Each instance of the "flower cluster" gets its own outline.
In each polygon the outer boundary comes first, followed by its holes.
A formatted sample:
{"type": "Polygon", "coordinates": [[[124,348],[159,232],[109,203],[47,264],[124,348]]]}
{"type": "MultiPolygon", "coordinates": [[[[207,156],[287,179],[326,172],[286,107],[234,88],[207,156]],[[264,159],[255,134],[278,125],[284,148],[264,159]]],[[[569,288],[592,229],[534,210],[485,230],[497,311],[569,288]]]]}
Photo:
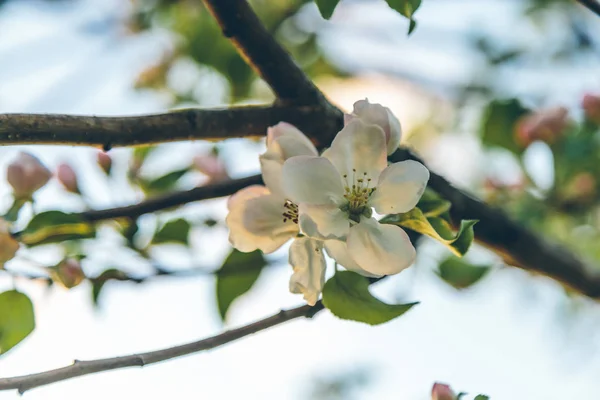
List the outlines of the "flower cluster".
{"type": "Polygon", "coordinates": [[[290,280],[290,292],[304,294],[304,299],[311,305],[315,304],[324,286],[326,264],[324,251],[339,264],[347,269],[369,277],[376,277],[399,273],[413,263],[416,253],[406,233],[398,226],[380,224],[373,214],[405,213],[415,207],[425,188],[430,172],[421,164],[414,161],[405,161],[388,165],[387,156],[396,150],[400,141],[401,133],[399,121],[386,107],[363,100],[355,103],[353,113],[345,117],[345,127],[337,134],[330,147],[321,156],[307,137],[292,125],[282,122],[267,131],[267,151],[260,156],[261,170],[265,186],[256,185],[240,190],[229,199],[227,223],[230,230],[229,242],[240,251],[247,252],[259,249],[265,253],[273,252],[292,238],[289,261],[293,268],[293,274],[290,280]]]}

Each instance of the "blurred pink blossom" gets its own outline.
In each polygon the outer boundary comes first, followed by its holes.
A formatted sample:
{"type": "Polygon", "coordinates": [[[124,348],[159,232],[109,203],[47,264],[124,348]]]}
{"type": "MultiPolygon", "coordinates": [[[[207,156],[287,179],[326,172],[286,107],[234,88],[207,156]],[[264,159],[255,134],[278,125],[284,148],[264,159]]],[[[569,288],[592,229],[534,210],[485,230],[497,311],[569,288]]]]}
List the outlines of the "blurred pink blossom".
{"type": "Polygon", "coordinates": [[[33,194],[47,183],[53,174],[41,163],[39,159],[29,153],[21,152],[18,156],[16,160],[9,164],[7,171],[7,180],[13,189],[15,198],[25,199],[30,198],[33,194]]]}
{"type": "Polygon", "coordinates": [[[521,146],[526,147],[534,141],[539,140],[551,144],[555,142],[559,137],[563,135],[569,124],[568,111],[565,107],[556,107],[550,109],[542,110],[523,116],[517,121],[515,129],[515,140],[521,146]]]}
{"type": "Polygon", "coordinates": [[[215,155],[211,154],[201,155],[195,156],[193,162],[196,169],[209,178],[209,182],[216,182],[224,180],[230,179],[225,165],[220,158],[215,155]]]}
{"type": "Polygon", "coordinates": [[[583,98],[582,103],[582,107],[584,111],[587,118],[600,126],[600,95],[586,94],[583,98]]]}
{"type": "Polygon", "coordinates": [[[444,384],[436,382],[432,388],[432,400],[455,400],[455,395],[449,385],[444,384]]]}
{"type": "Polygon", "coordinates": [[[68,191],[72,193],[81,194],[79,189],[77,176],[73,168],[69,164],[63,163],[58,166],[57,171],[57,177],[60,182],[65,188],[68,191]]]}

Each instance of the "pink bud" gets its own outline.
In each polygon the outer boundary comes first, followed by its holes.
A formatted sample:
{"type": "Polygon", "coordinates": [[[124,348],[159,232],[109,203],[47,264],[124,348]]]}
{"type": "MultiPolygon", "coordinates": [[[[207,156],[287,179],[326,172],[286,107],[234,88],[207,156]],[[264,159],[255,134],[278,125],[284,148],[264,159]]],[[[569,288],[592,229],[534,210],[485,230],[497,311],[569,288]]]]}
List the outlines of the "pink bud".
{"type": "Polygon", "coordinates": [[[66,258],[57,265],[51,269],[52,275],[54,280],[64,286],[65,288],[70,289],[80,284],[84,280],[85,276],[80,263],[77,259],[70,258],[66,258]]]}
{"type": "Polygon", "coordinates": [[[344,119],[345,125],[355,118],[360,118],[363,122],[379,126],[385,133],[388,154],[392,154],[399,146],[401,138],[401,129],[400,122],[388,108],[376,103],[369,103],[368,99],[360,100],[354,103],[352,114],[345,114],[344,119]]]}
{"type": "Polygon", "coordinates": [[[582,107],[585,113],[586,118],[595,123],[600,125],[600,95],[585,94],[583,98],[582,103],[582,107]]]}
{"type": "Polygon", "coordinates": [[[97,154],[97,162],[100,167],[107,175],[111,173],[110,172],[112,167],[112,160],[110,156],[106,152],[100,151],[97,154]]]}
{"type": "Polygon", "coordinates": [[[565,107],[557,107],[540,111],[523,116],[517,122],[515,128],[515,139],[517,143],[523,147],[526,147],[534,141],[540,140],[550,144],[554,143],[557,139],[563,135],[569,124],[568,111],[565,107]]]}
{"type": "Polygon", "coordinates": [[[588,172],[581,172],[574,176],[569,182],[564,189],[564,196],[565,200],[582,204],[588,203],[592,201],[596,198],[598,183],[594,175],[588,172]]]}
{"type": "Polygon", "coordinates": [[[7,181],[12,186],[15,198],[21,198],[19,199],[29,198],[38,190],[48,182],[52,175],[50,171],[34,156],[28,153],[21,152],[18,156],[16,160],[9,164],[7,171],[7,181]]]}
{"type": "Polygon", "coordinates": [[[4,220],[0,218],[0,269],[3,264],[13,258],[18,250],[20,245],[11,235],[9,229],[9,224],[4,220]]]}
{"type": "Polygon", "coordinates": [[[59,165],[57,171],[57,175],[58,179],[65,188],[68,191],[73,193],[80,194],[80,190],[79,189],[77,176],[73,168],[68,164],[64,163],[59,165]]]}
{"type": "Polygon", "coordinates": [[[224,180],[226,180],[230,178],[224,164],[220,158],[216,156],[211,154],[201,155],[195,156],[193,161],[196,168],[200,172],[208,177],[210,182],[214,182],[224,180]]]}
{"type": "Polygon", "coordinates": [[[445,384],[439,383],[435,383],[432,388],[432,400],[455,400],[455,395],[450,386],[445,384]]]}

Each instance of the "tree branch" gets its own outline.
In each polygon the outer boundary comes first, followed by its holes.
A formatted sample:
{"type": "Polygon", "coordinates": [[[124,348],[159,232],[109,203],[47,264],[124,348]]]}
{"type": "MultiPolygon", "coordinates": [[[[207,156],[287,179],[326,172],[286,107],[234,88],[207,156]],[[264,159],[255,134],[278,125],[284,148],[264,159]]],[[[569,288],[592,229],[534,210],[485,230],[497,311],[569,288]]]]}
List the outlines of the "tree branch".
{"type": "MultiPolygon", "coordinates": [[[[490,248],[500,255],[508,265],[515,266],[531,272],[543,274],[556,280],[577,292],[591,298],[600,298],[600,275],[589,267],[579,259],[569,250],[555,243],[550,243],[515,221],[500,209],[491,207],[468,194],[456,188],[443,177],[430,171],[430,177],[429,186],[452,203],[450,213],[456,227],[462,219],[476,219],[480,221],[474,227],[476,240],[490,248]]],[[[424,163],[420,158],[407,149],[400,149],[390,157],[395,162],[410,159],[424,163]]]]}
{"type": "Polygon", "coordinates": [[[323,309],[322,303],[318,302],[314,307],[306,305],[287,310],[283,310],[276,314],[248,325],[227,331],[215,336],[186,344],[165,349],[119,357],[85,361],[75,361],[72,365],[44,372],[23,376],[4,378],[0,378],[0,390],[17,390],[21,394],[34,388],[69,379],[99,372],[136,366],[143,366],[215,348],[263,330],[300,317],[311,317],[323,309]]]}
{"type": "Polygon", "coordinates": [[[289,103],[302,104],[319,104],[323,106],[329,105],[322,93],[295,63],[290,56],[275,40],[271,34],[267,31],[249,5],[246,0],[204,0],[207,7],[221,26],[224,35],[234,43],[243,57],[269,85],[279,99],[289,103]]]}
{"type": "Polygon", "coordinates": [[[119,218],[134,218],[141,215],[180,206],[191,202],[204,200],[232,195],[239,190],[251,185],[262,184],[262,175],[255,175],[245,178],[229,180],[203,186],[188,190],[174,192],[148,199],[139,203],[127,206],[113,208],[100,210],[91,210],[82,212],[78,214],[81,218],[91,222],[119,218]]]}
{"type": "Polygon", "coordinates": [[[177,110],[163,114],[123,117],[109,117],[27,114],[0,114],[0,145],[31,144],[53,144],[95,146],[107,150],[114,147],[155,144],[169,142],[191,140],[221,140],[234,137],[259,137],[264,135],[268,128],[282,121],[291,123],[316,137],[322,132],[332,131],[339,122],[320,106],[263,106],[228,107],[223,109],[195,109],[177,110]]]}
{"type": "Polygon", "coordinates": [[[577,0],[580,4],[587,8],[595,14],[599,16],[600,16],[600,3],[596,0],[577,0]]]}

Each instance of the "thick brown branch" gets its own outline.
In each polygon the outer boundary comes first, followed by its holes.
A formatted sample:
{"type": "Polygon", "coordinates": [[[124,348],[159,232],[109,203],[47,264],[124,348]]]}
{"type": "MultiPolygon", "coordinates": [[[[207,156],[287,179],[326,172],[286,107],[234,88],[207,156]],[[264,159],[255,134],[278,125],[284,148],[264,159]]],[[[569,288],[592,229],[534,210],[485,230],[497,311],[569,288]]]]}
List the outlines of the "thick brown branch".
{"type": "Polygon", "coordinates": [[[267,31],[249,5],[246,0],[203,0],[220,25],[224,34],[237,46],[240,53],[246,60],[269,85],[275,93],[278,99],[297,104],[315,104],[328,105],[322,94],[295,63],[290,56],[275,40],[271,34],[267,31]]]}
{"type": "Polygon", "coordinates": [[[301,129],[316,136],[321,132],[332,131],[337,122],[320,107],[302,106],[248,106],[222,109],[194,109],[178,110],[162,114],[122,117],[108,117],[30,114],[0,114],[0,145],[27,144],[51,144],[95,146],[107,149],[114,147],[155,144],[169,142],[191,140],[221,140],[234,137],[253,137],[264,136],[268,127],[284,120],[297,126],[301,129]]]}
{"type": "Polygon", "coordinates": [[[600,16],[600,2],[597,0],[577,0],[578,2],[591,11],[597,15],[600,16]]]}
{"type": "Polygon", "coordinates": [[[306,305],[287,310],[283,310],[276,314],[243,327],[227,331],[215,336],[194,342],[174,347],[148,352],[118,357],[87,361],[75,361],[72,365],[44,372],[24,376],[5,378],[0,379],[0,390],[18,390],[21,394],[30,389],[73,378],[94,373],[136,366],[143,366],[207,350],[212,349],[274,326],[301,317],[311,317],[324,308],[320,302],[313,307],[306,305]]]}
{"type": "MultiPolygon", "coordinates": [[[[459,224],[461,219],[475,219],[480,220],[475,227],[476,240],[489,247],[501,256],[507,264],[515,266],[531,272],[543,274],[560,282],[577,292],[592,298],[600,298],[600,276],[588,267],[569,250],[555,243],[550,243],[515,221],[501,210],[490,206],[456,188],[441,176],[432,172],[428,185],[453,204],[450,210],[451,216],[455,223],[459,224]]],[[[422,162],[418,157],[406,149],[401,149],[392,155],[392,160],[397,161],[411,159],[422,162]]]]}

